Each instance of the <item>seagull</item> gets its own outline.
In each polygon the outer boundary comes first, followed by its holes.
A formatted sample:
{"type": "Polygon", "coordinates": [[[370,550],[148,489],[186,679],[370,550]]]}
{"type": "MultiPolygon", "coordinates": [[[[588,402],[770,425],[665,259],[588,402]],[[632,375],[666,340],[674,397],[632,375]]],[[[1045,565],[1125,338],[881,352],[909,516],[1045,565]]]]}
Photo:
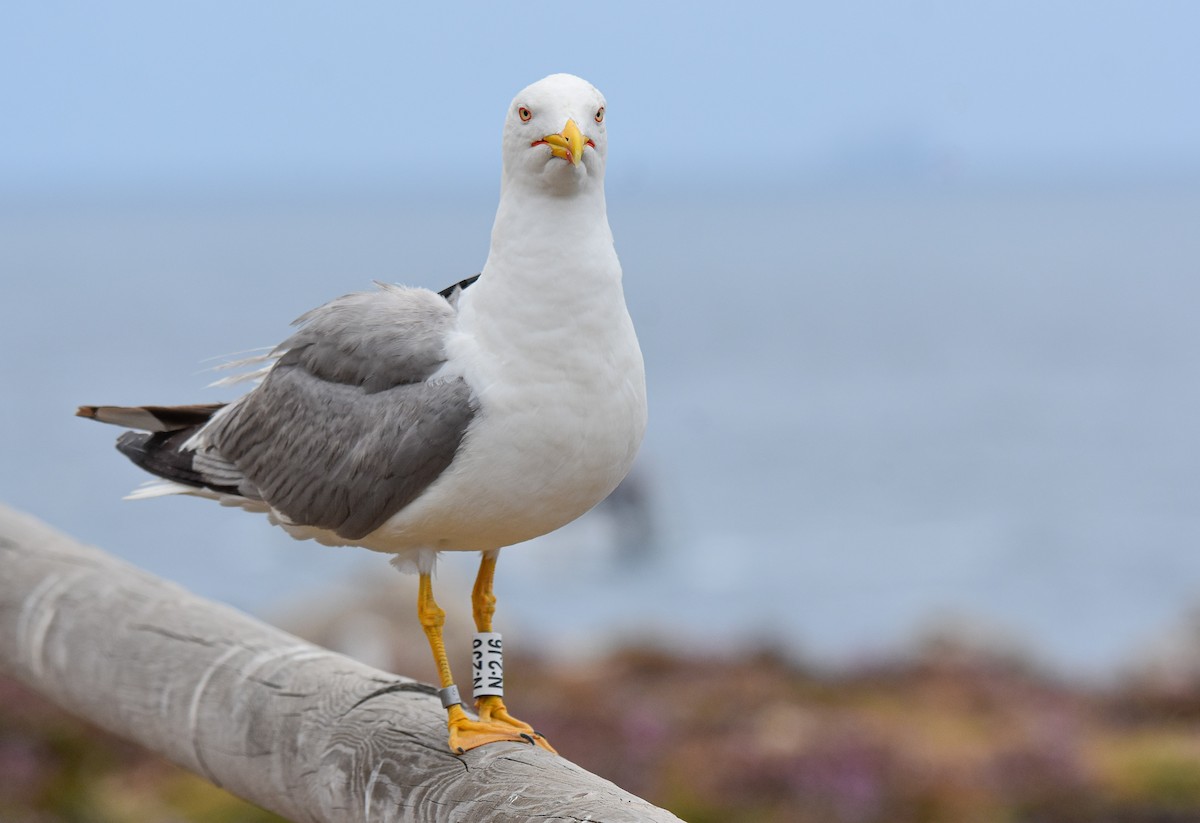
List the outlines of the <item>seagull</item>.
{"type": "Polygon", "coordinates": [[[604,184],[607,150],[605,97],[586,80],[556,73],[521,90],[507,110],[502,139],[502,185],[488,256],[481,272],[442,291],[382,284],[372,291],[344,295],[299,317],[295,333],[257,361],[252,390],[232,402],[181,406],[81,406],[77,415],[129,428],[117,441],[118,450],[156,478],[130,497],[189,494],[263,513],[294,537],[390,553],[397,569],[419,574],[418,614],[436,663],[453,753],[500,741],[524,741],[554,751],[542,735],[509,713],[503,699],[502,639],[493,629],[493,580],[500,549],[546,534],[579,517],[611,493],[630,470],[648,421],[643,359],[623,294],[622,274],[607,217],[604,184]],[[464,710],[443,643],[444,613],[433,598],[432,579],[439,552],[480,552],[481,559],[473,590],[474,718],[464,710]]]}

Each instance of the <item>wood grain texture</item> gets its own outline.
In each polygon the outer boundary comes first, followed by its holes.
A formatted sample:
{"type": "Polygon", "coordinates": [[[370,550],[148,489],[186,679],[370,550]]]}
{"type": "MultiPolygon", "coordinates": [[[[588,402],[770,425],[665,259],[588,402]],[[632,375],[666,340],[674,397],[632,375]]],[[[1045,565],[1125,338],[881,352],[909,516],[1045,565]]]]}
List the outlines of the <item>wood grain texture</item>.
{"type": "Polygon", "coordinates": [[[210,602],[58,532],[31,517],[0,505],[0,667],[69,711],[155,751],[240,796],[295,821],[398,823],[402,821],[674,821],[678,818],[537,747],[513,743],[491,744],[458,757],[447,750],[444,714],[431,686],[375,669],[306,642],[222,605],[210,602]]]}

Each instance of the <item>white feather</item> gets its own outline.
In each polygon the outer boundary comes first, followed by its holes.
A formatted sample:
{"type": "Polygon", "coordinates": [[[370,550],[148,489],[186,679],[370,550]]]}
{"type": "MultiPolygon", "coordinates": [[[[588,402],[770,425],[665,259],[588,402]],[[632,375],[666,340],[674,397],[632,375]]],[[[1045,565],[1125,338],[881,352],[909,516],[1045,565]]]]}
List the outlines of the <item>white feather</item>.
{"type": "Polygon", "coordinates": [[[167,480],[153,480],[143,483],[123,498],[127,500],[141,500],[179,494],[189,494],[208,497],[215,497],[214,493],[209,492],[204,495],[205,490],[167,480]]]}

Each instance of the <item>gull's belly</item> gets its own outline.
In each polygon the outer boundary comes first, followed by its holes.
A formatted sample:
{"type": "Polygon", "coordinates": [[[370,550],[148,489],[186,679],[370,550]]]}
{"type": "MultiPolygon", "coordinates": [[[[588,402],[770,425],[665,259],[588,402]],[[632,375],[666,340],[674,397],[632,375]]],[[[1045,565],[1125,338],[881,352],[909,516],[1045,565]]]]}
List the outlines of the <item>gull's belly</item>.
{"type": "Polygon", "coordinates": [[[627,474],[642,439],[646,421],[644,381],[639,357],[621,367],[596,373],[590,380],[492,382],[480,397],[480,408],[450,469],[417,500],[368,538],[368,547],[384,551],[424,548],[443,550],[486,550],[511,545],[548,533],[579,517],[606,497],[627,474]]]}

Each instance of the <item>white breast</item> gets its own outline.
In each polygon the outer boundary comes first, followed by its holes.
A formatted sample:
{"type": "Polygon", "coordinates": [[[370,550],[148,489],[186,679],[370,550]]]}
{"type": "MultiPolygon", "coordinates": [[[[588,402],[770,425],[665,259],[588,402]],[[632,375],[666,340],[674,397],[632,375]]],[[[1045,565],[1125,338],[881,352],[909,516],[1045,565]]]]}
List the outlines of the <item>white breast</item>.
{"type": "Polygon", "coordinates": [[[447,374],[462,374],[474,390],[480,406],[450,469],[419,498],[365,541],[369,548],[395,552],[416,548],[444,550],[487,550],[521,542],[557,529],[589,510],[610,493],[629,471],[646,427],[646,402],[643,361],[621,289],[619,267],[609,245],[611,258],[593,271],[563,273],[553,289],[531,290],[489,272],[461,296],[458,331],[449,339],[447,374]]]}

